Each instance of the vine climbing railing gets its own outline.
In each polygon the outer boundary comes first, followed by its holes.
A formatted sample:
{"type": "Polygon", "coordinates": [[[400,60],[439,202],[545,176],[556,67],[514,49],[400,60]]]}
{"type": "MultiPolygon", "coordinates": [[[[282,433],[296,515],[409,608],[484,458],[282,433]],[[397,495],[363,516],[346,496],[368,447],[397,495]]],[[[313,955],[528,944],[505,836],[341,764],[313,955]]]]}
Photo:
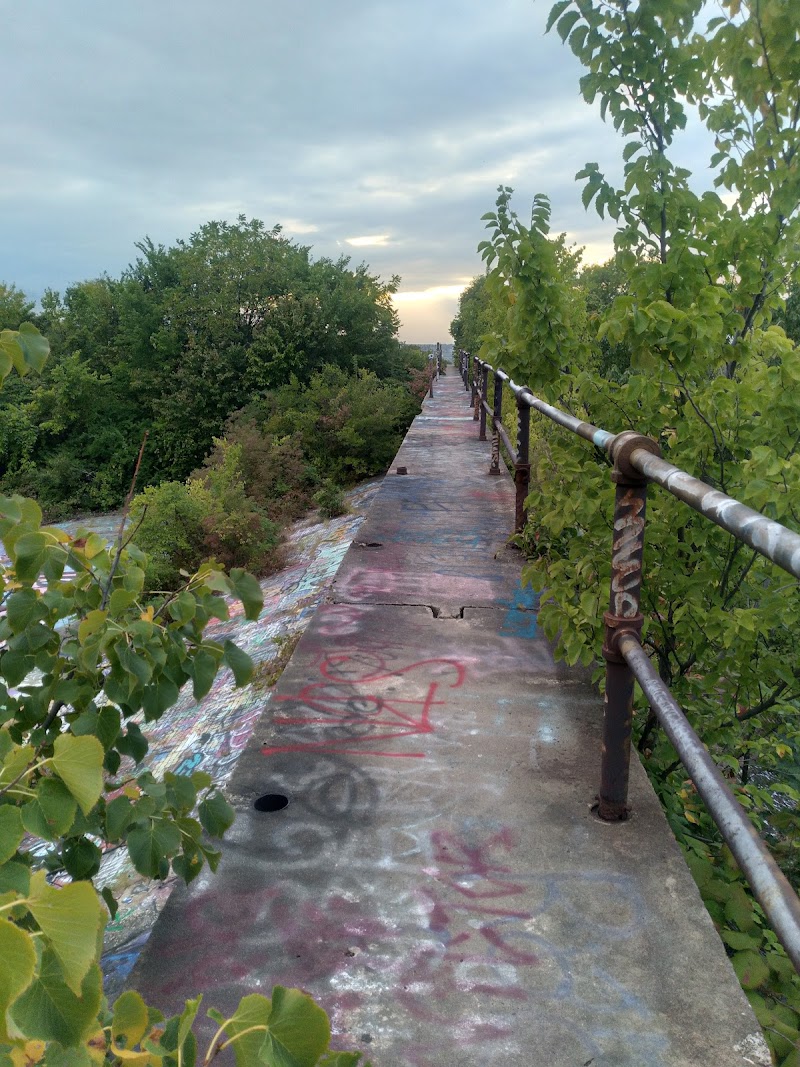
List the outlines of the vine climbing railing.
{"type": "Polygon", "coordinates": [[[604,616],[603,658],[607,661],[599,801],[599,817],[612,822],[627,818],[634,682],[638,681],[652,708],[793,963],[800,973],[800,899],[784,876],[681,709],[653,667],[641,643],[643,617],[640,610],[647,485],[652,481],[795,577],[800,579],[800,536],[662,459],[657,441],[631,430],[614,434],[579,419],[543,401],[503,371],[463,351],[459,354],[461,375],[471,401],[481,440],[487,440],[487,424],[492,428],[490,474],[501,474],[500,447],[504,448],[513,467],[516,487],[515,530],[521,533],[526,521],[525,504],[530,478],[529,434],[531,409],[607,452],[613,463],[611,476],[616,486],[611,559],[612,572],[609,610],[604,616]],[[516,400],[517,439],[515,448],[502,421],[503,387],[505,383],[516,400]],[[491,406],[489,402],[489,379],[493,381],[491,406]]]}

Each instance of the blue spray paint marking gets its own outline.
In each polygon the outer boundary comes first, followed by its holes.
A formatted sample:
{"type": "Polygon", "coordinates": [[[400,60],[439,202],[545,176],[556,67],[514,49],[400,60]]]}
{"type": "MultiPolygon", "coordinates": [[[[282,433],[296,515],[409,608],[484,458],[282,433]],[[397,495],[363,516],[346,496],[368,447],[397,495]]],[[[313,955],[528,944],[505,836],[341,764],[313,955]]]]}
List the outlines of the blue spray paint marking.
{"type": "Polygon", "coordinates": [[[537,624],[539,600],[539,595],[529,586],[524,587],[519,583],[511,599],[499,630],[500,635],[528,639],[534,639],[537,635],[537,624]]]}

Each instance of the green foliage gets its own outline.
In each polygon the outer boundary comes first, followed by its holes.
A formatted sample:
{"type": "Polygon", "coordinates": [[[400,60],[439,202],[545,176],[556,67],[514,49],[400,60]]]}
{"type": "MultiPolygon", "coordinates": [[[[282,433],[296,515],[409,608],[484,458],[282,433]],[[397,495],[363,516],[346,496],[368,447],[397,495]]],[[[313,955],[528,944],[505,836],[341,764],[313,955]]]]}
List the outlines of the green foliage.
{"type": "Polygon", "coordinates": [[[329,519],[347,513],[347,504],[341,489],[329,480],[326,480],[314,495],[313,499],[323,518],[329,519]]]}
{"type": "MultiPolygon", "coordinates": [[[[658,439],[666,459],[790,527],[800,528],[800,439],[797,434],[800,350],[773,321],[791,326],[800,247],[800,59],[796,47],[800,9],[777,0],[752,4],[726,0],[702,36],[694,30],[700,0],[685,3],[563,0],[551,10],[550,22],[587,68],[580,87],[623,136],[624,185],[618,189],[590,162],[576,176],[584,183],[583,201],[617,221],[615,262],[577,275],[548,236],[549,205],[538,196],[529,227],[509,209],[509,190],[501,187],[497,211],[485,216],[491,235],[479,248],[488,265],[494,335],[484,340],[482,354],[575,414],[612,431],[632,428],[658,439]],[[715,138],[716,191],[698,192],[689,173],[669,158],[693,105],[715,138]]],[[[645,647],[795,885],[799,880],[796,829],[800,688],[795,649],[800,610],[796,581],[667,494],[654,489],[648,502],[643,603],[645,647]]],[[[570,663],[599,661],[603,612],[607,605],[613,495],[606,454],[549,424],[534,430],[525,578],[550,594],[539,612],[544,631],[570,663]]],[[[701,887],[780,1062],[795,1063],[800,994],[797,981],[739,876],[725,866],[716,831],[680,776],[675,753],[652,715],[636,714],[639,749],[694,869],[714,868],[701,887]]]]}
{"type": "MultiPolygon", "coordinates": [[[[390,300],[399,279],[382,282],[363,265],[353,268],[347,259],[310,261],[309,250],[244,216],[235,223],[212,222],[168,249],[146,240],[137,245],[141,256],[118,278],[103,277],[71,286],[64,295],[45,293],[40,321],[49,332],[53,355],[39,379],[12,382],[0,401],[0,477],[3,492],[34,495],[51,516],[118,507],[124,498],[144,430],[149,428],[150,440],[140,473],[143,485],[185,480],[203,461],[231,415],[257,399],[295,380],[304,385],[326,364],[351,372],[362,368],[385,380],[405,383],[408,363],[416,358],[396,340],[397,319],[390,300]]],[[[16,329],[18,316],[31,306],[21,293],[0,286],[0,327],[16,329]]],[[[0,333],[0,376],[5,377],[15,355],[22,367],[19,346],[32,336],[19,333],[9,348],[0,333]]]]}
{"type": "Polygon", "coordinates": [[[453,338],[455,352],[462,350],[474,353],[479,352],[485,334],[489,333],[492,327],[490,317],[492,305],[486,276],[482,275],[473,279],[460,295],[457,315],[450,324],[450,332],[453,338]]]}
{"type": "Polygon", "coordinates": [[[269,573],[281,566],[280,529],[246,493],[242,471],[242,448],[219,439],[215,444],[218,463],[211,463],[186,483],[168,482],[147,489],[132,500],[131,514],[136,527],[136,541],[149,554],[145,578],[149,588],[174,589],[183,584],[185,574],[197,569],[204,560],[217,559],[226,567],[243,567],[259,574],[269,573]]]}
{"type": "MultiPolygon", "coordinates": [[[[131,990],[123,994],[110,1012],[103,997],[99,959],[106,920],[117,904],[107,888],[100,895],[91,881],[100,869],[100,841],[123,845],[138,873],[163,880],[172,870],[188,884],[207,865],[214,871],[221,856],[214,844],[232,824],[235,812],[207,774],[199,771],[187,776],[166,773],[162,781],[139,767],[149,747],[140,725],[160,719],[189,681],[198,700],[208,691],[221,665],[230,668],[237,686],[248,684],[254,669],[249,657],[230,640],[221,645],[203,636],[210,619],[227,617],[226,595],[240,599],[247,619],[256,620],[263,605],[259,583],[248,572],[234,567],[228,575],[212,562],[204,563],[172,593],[149,594],[146,589],[147,557],[121,534],[115,546],[89,531],[74,538],[42,523],[42,511],[32,499],[1,497],[0,538],[10,562],[2,571],[2,614],[0,624],[0,1062],[11,1064],[136,1064],[140,1067],[186,1067],[197,1062],[197,1041],[193,1029],[201,998],[188,1002],[181,1015],[167,1021],[131,990]],[[34,867],[29,837],[46,845],[43,866],[34,867]],[[69,884],[52,886],[48,878],[64,875],[69,884]]],[[[238,1063],[268,1067],[311,1067],[321,1061],[355,1063],[359,1057],[328,1054],[330,1033],[326,1014],[305,994],[277,986],[271,1000],[259,995],[246,996],[230,1019],[209,1011],[219,1028],[202,1061],[206,1066],[230,1046],[238,1063]]],[[[20,374],[39,367],[48,344],[33,327],[2,333],[3,348],[20,374]]],[[[224,502],[242,491],[236,448],[228,449],[224,466],[196,484],[196,492],[224,502]]]]}

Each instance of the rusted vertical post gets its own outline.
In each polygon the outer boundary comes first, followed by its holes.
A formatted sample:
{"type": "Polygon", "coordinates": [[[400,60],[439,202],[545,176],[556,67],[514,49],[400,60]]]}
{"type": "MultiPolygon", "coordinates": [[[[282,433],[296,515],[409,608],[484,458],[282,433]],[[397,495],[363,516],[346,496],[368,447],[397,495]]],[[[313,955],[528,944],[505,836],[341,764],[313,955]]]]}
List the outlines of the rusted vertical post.
{"type": "Polygon", "coordinates": [[[435,364],[429,356],[428,362],[429,376],[429,393],[430,399],[434,397],[435,364]]]}
{"type": "Polygon", "coordinates": [[[616,488],[612,551],[612,568],[609,612],[604,614],[605,632],[602,652],[606,662],[606,681],[598,815],[606,821],[622,821],[629,815],[628,790],[634,676],[620,652],[617,642],[623,632],[640,638],[643,620],[640,609],[646,502],[646,479],[629,464],[628,459],[634,449],[642,448],[656,455],[661,454],[656,441],[628,430],[615,438],[610,451],[615,464],[612,475],[616,488]]]}
{"type": "Polygon", "coordinates": [[[486,410],[484,404],[488,403],[488,383],[489,369],[488,364],[481,362],[481,379],[480,402],[480,427],[479,440],[486,441],[486,410]]]}
{"type": "Polygon", "coordinates": [[[464,373],[464,381],[465,391],[470,392],[470,372],[471,354],[467,352],[464,353],[465,358],[464,373]]]}
{"type": "Polygon", "coordinates": [[[521,396],[517,394],[516,398],[517,416],[517,448],[515,460],[515,472],[514,476],[516,493],[515,500],[515,533],[522,533],[528,518],[524,503],[528,494],[530,479],[529,437],[530,433],[530,408],[523,400],[521,396]]]}
{"type": "Polygon", "coordinates": [[[480,361],[478,357],[474,357],[472,365],[471,386],[471,402],[473,409],[473,420],[476,421],[480,418],[480,406],[478,378],[480,361]]]}
{"type": "Polygon", "coordinates": [[[496,369],[494,375],[493,418],[491,449],[491,461],[489,475],[497,475],[501,474],[500,465],[500,441],[498,428],[502,420],[502,389],[503,383],[496,369]]]}

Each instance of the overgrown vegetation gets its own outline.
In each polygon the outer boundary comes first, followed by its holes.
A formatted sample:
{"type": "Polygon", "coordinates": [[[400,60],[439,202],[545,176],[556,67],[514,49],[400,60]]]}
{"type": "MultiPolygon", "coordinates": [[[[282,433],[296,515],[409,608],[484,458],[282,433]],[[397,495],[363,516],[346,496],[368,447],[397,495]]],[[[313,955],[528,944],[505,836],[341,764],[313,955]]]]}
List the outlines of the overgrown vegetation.
{"type": "MultiPolygon", "coordinates": [[[[149,748],[143,725],[161,718],[189,682],[198,701],[208,692],[220,667],[228,667],[237,686],[249,683],[254,669],[249,657],[231,641],[215,643],[204,632],[211,618],[227,618],[227,595],[240,599],[246,619],[257,619],[262,606],[261,588],[253,576],[235,566],[228,575],[214,562],[186,574],[173,592],[152,594],[147,584],[148,557],[120,532],[115,546],[88,532],[75,537],[42,524],[42,510],[32,499],[0,496],[0,536],[10,561],[2,570],[0,643],[0,1063],[11,1066],[42,1064],[48,1067],[137,1064],[141,1067],[186,1067],[199,1061],[194,1025],[202,997],[188,1001],[182,1014],[167,1020],[133,991],[125,991],[110,1010],[103,996],[99,961],[105,925],[118,906],[109,888],[95,889],[104,841],[126,848],[136,870],[145,877],[164,879],[171,870],[188,884],[208,865],[214,871],[221,857],[215,843],[233,822],[233,810],[205,772],[157,777],[140,766],[149,748]]],[[[248,994],[230,1018],[207,1011],[219,1028],[200,1061],[206,1066],[230,1046],[239,1065],[353,1067],[359,1055],[327,1053],[331,1031],[325,1013],[302,992],[275,987],[270,998],[248,994]]],[[[48,345],[31,325],[0,332],[0,382],[14,366],[21,375],[43,368],[48,345]]],[[[225,492],[239,492],[232,461],[218,471],[225,492]]],[[[223,544],[226,530],[218,524],[213,531],[223,544]]],[[[198,479],[197,498],[210,488],[198,479]]]]}
{"type": "Polygon", "coordinates": [[[34,496],[51,518],[119,507],[145,430],[150,434],[140,476],[142,486],[185,481],[202,463],[234,414],[255,407],[262,424],[271,417],[280,430],[266,429],[275,458],[290,452],[292,436],[299,431],[310,450],[303,456],[304,476],[296,479],[303,490],[328,477],[347,481],[375,471],[391,446],[380,439],[385,432],[391,441],[410,410],[407,400],[388,412],[409,383],[409,369],[425,367],[424,355],[396,341],[397,321],[390,299],[399,279],[383,282],[362,265],[352,268],[347,259],[311,261],[309,249],[243,216],[235,223],[209,222],[187,240],[166,248],[145,240],[138,245],[140,256],[118,279],[106,276],[70,286],[63,295],[46,291],[39,314],[15,286],[0,285],[0,327],[14,329],[29,318],[49,337],[52,355],[40,378],[10,381],[0,401],[0,490],[34,496]],[[325,443],[335,439],[335,454],[328,465],[323,447],[313,447],[307,424],[317,416],[332,421],[325,443]],[[348,405],[362,409],[362,426],[352,428],[354,458],[346,459],[348,405]],[[370,396],[392,428],[365,419],[370,396]],[[281,404],[291,407],[276,420],[281,404]]]}
{"type": "MultiPolygon", "coordinates": [[[[800,444],[798,400],[800,353],[795,343],[800,237],[800,9],[781,0],[722,0],[721,13],[699,32],[700,0],[562,0],[551,9],[550,22],[587,68],[580,87],[624,137],[624,187],[617,188],[591,162],[576,176],[584,182],[583,201],[617,221],[614,261],[581,271],[574,251],[549,238],[550,202],[538,195],[528,226],[510,209],[511,189],[501,188],[496,211],[485,216],[491,235],[480,247],[489,272],[467,291],[453,328],[457,346],[470,345],[544,397],[610,430],[634,428],[658,439],[667,459],[794,529],[800,528],[800,444]],[[689,172],[672,161],[671,152],[693,105],[715,140],[716,191],[697,192],[689,172]]],[[[644,645],[796,887],[800,876],[797,806],[800,801],[800,679],[795,656],[800,600],[796,581],[665,493],[654,490],[648,505],[644,645]]],[[[609,581],[610,518],[614,502],[607,457],[550,425],[535,441],[525,577],[549,595],[540,612],[543,626],[568,662],[599,660],[609,581]]],[[[653,716],[640,709],[636,727],[641,753],[779,1064],[800,1064],[800,981],[769,928],[653,716]]]]}

